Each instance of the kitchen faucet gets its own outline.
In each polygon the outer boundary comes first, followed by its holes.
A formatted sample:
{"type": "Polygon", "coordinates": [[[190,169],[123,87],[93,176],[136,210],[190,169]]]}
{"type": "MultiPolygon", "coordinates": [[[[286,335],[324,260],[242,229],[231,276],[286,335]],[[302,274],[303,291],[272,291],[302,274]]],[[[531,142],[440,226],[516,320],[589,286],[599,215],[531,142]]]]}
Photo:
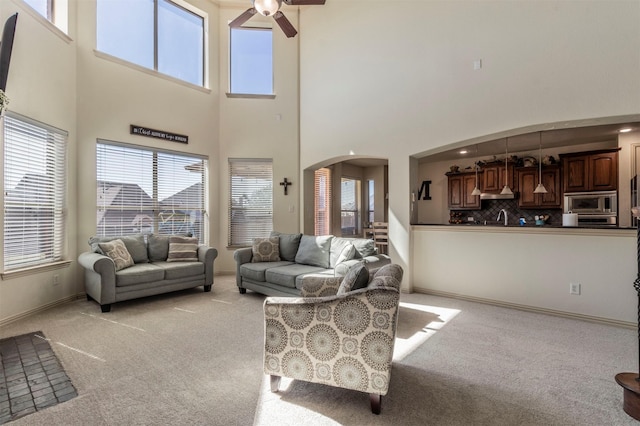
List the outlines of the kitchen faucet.
{"type": "Polygon", "coordinates": [[[501,217],[502,213],[504,213],[504,226],[508,226],[508,215],[506,210],[505,209],[501,209],[496,220],[499,221],[501,217]]]}

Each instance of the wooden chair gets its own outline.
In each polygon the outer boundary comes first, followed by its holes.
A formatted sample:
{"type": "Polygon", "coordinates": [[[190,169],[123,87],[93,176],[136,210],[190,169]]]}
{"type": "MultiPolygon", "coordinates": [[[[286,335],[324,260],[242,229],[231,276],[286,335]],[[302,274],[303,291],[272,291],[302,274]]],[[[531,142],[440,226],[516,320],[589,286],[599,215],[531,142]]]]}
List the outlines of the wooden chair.
{"type": "Polygon", "coordinates": [[[372,222],[371,227],[373,230],[373,236],[374,242],[378,250],[378,253],[384,254],[388,254],[388,222],[372,222]]]}

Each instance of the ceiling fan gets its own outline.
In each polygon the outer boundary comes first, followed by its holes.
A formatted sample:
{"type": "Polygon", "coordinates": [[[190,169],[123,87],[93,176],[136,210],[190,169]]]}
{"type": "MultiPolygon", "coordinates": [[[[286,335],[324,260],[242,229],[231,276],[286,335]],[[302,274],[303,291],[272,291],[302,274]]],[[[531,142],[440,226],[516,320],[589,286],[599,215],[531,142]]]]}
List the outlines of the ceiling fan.
{"type": "Polygon", "coordinates": [[[280,8],[283,2],[288,5],[296,6],[311,5],[324,5],[326,0],[252,0],[253,7],[247,10],[228,24],[232,28],[236,28],[241,26],[258,12],[264,16],[273,16],[274,19],[288,38],[294,37],[297,33],[295,28],[280,10],[280,8]]]}

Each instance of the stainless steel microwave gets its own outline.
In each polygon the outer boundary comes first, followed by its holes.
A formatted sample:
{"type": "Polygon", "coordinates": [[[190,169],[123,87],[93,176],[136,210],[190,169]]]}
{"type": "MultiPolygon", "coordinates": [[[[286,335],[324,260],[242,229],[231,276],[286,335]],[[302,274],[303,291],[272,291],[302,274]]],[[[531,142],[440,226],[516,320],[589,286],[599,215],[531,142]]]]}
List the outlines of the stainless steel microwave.
{"type": "Polygon", "coordinates": [[[575,213],[579,215],[610,215],[617,216],[617,210],[618,206],[617,199],[617,191],[597,191],[593,192],[577,192],[564,194],[564,213],[575,213]]]}

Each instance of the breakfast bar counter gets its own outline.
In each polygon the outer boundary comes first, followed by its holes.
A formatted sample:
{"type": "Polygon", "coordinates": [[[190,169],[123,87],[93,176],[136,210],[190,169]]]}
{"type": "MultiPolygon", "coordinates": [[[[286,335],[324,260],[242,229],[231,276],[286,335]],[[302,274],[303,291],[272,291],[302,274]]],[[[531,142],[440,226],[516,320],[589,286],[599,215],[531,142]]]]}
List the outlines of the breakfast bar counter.
{"type": "Polygon", "coordinates": [[[637,320],[636,294],[633,285],[637,273],[636,244],[636,230],[632,228],[602,228],[535,226],[433,225],[411,225],[411,233],[413,256],[411,284],[413,291],[491,303],[518,308],[628,326],[634,325],[637,320]],[[569,289],[577,287],[581,294],[572,294],[569,289]]]}

